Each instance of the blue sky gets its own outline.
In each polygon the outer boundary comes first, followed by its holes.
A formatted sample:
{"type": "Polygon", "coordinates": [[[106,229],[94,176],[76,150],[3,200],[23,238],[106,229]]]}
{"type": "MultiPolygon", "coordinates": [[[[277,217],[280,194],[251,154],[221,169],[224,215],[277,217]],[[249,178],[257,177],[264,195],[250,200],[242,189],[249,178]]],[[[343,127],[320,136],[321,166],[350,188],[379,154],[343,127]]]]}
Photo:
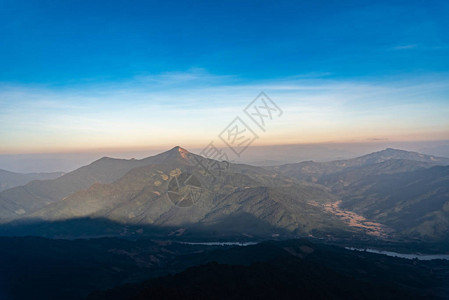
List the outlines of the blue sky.
{"type": "Polygon", "coordinates": [[[283,106],[285,114],[264,137],[264,144],[346,141],[385,139],[448,139],[449,85],[449,1],[18,1],[0,0],[0,152],[5,153],[123,147],[128,148],[162,147],[177,144],[198,146],[214,138],[262,89],[283,106]]]}

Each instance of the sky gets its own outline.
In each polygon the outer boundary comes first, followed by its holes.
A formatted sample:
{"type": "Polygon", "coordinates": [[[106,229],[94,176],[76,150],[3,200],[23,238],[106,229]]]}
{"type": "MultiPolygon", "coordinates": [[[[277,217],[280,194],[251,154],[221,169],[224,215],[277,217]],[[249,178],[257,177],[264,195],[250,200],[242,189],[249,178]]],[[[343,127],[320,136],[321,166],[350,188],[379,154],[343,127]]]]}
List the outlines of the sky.
{"type": "Polygon", "coordinates": [[[213,141],[223,146],[220,134],[239,116],[258,137],[254,146],[291,144],[430,141],[449,140],[449,1],[151,1],[40,1],[0,0],[0,154],[43,153],[124,150],[167,149],[177,145],[189,148],[200,148],[213,141]],[[263,91],[283,112],[270,119],[263,131],[243,111],[263,91]]]}

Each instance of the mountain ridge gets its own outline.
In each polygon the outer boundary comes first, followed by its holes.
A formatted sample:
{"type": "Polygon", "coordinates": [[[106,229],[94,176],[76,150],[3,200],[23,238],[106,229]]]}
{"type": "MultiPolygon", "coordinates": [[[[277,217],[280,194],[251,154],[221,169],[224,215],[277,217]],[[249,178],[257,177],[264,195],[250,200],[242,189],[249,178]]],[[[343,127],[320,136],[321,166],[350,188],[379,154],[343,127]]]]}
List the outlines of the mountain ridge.
{"type": "Polygon", "coordinates": [[[275,174],[260,167],[230,164],[230,168],[214,180],[199,166],[190,164],[188,160],[197,156],[175,148],[174,152],[168,153],[171,162],[159,164],[152,164],[135,168],[111,184],[96,184],[86,190],[80,191],[61,201],[49,205],[32,213],[28,217],[52,221],[86,217],[105,218],[122,223],[135,224],[149,224],[161,226],[189,226],[189,224],[219,224],[230,217],[245,223],[243,215],[252,216],[276,227],[305,233],[323,226],[329,228],[337,224],[340,228],[345,226],[339,219],[327,214],[323,209],[309,203],[312,198],[321,203],[335,199],[319,186],[303,183],[298,186],[291,179],[279,177],[275,174]],[[180,208],[172,204],[166,195],[169,181],[182,172],[191,172],[204,184],[201,200],[191,207],[180,208]],[[310,212],[309,216],[303,212],[310,212]]]}
{"type": "Polygon", "coordinates": [[[65,174],[63,172],[43,172],[23,173],[19,173],[6,170],[0,168],[0,192],[14,187],[24,185],[34,180],[38,180],[55,179],[65,174]]]}
{"type": "Polygon", "coordinates": [[[0,193],[0,221],[13,218],[31,212],[24,207],[30,207],[33,211],[40,208],[63,199],[80,190],[86,189],[95,183],[111,183],[120,178],[133,168],[146,165],[156,161],[161,161],[173,159],[183,159],[180,154],[180,148],[179,146],[157,155],[138,160],[136,159],[120,159],[107,157],[103,157],[85,166],[83,166],[54,180],[46,180],[33,182],[6,190],[0,193]]]}
{"type": "Polygon", "coordinates": [[[425,163],[429,165],[427,167],[438,165],[449,165],[449,158],[428,155],[402,150],[390,148],[386,148],[386,149],[350,159],[325,162],[305,161],[296,163],[280,165],[280,166],[267,167],[267,169],[274,170],[284,175],[292,177],[301,180],[306,180],[316,182],[318,181],[320,176],[327,175],[339,172],[349,168],[353,168],[367,166],[385,162],[389,160],[402,160],[410,162],[414,164],[421,163],[425,163]]]}
{"type": "MultiPolygon", "coordinates": [[[[399,174],[405,178],[414,171],[426,170],[438,163],[443,163],[445,159],[390,148],[354,159],[327,163],[303,162],[283,170],[282,166],[270,168],[216,161],[192,153],[181,147],[177,146],[165,152],[139,160],[127,160],[104,157],[55,180],[36,182],[0,193],[0,207],[4,223],[14,220],[37,220],[41,222],[57,222],[81,218],[104,219],[113,221],[124,225],[174,227],[184,231],[188,228],[199,228],[203,230],[248,231],[244,228],[254,227],[250,234],[271,235],[283,230],[300,236],[338,232],[343,235],[364,234],[383,236],[391,230],[397,229],[399,233],[409,234],[402,227],[384,228],[383,221],[395,227],[396,223],[369,213],[357,205],[369,205],[357,196],[369,197],[363,194],[376,180],[399,174]],[[196,178],[196,198],[189,194],[188,202],[178,202],[169,191],[174,192],[182,198],[189,193],[189,186],[174,186],[170,183],[181,181],[182,174],[186,174],[185,178],[196,178]],[[213,175],[203,167],[212,165],[221,165],[220,173],[213,175]],[[289,171],[294,171],[301,176],[292,176],[289,171]]],[[[433,214],[430,223],[446,226],[439,214],[433,214]]],[[[438,189],[440,184],[437,180],[431,189],[438,189]]],[[[390,218],[400,217],[390,212],[390,218]]],[[[431,237],[438,233],[429,231],[431,237]]],[[[442,203],[439,208],[447,207],[442,203]]],[[[395,207],[391,207],[390,211],[395,211],[395,207]]]]}

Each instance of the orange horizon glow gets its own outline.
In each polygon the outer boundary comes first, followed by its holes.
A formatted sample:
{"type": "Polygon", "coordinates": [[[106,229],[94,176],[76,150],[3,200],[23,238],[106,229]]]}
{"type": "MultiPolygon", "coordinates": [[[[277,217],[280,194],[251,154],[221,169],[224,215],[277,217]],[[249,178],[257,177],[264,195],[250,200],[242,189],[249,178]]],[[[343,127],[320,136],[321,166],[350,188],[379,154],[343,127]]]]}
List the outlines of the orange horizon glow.
{"type": "MultiPolygon", "coordinates": [[[[150,144],[142,146],[132,147],[134,146],[84,147],[68,148],[47,147],[35,148],[27,150],[22,149],[0,151],[1,155],[37,154],[86,154],[119,153],[145,152],[158,153],[166,151],[175,147],[179,146],[190,151],[200,150],[207,146],[211,141],[192,143],[184,143],[150,144]]],[[[249,146],[256,148],[260,147],[283,146],[299,146],[340,145],[381,144],[435,142],[449,141],[449,135],[445,133],[439,133],[441,134],[427,135],[424,137],[417,135],[409,135],[403,138],[397,138],[393,139],[387,138],[376,138],[332,140],[310,141],[302,141],[276,142],[272,143],[265,141],[261,138],[249,146]]],[[[214,145],[221,148],[226,148],[227,146],[217,138],[214,141],[214,145]]]]}

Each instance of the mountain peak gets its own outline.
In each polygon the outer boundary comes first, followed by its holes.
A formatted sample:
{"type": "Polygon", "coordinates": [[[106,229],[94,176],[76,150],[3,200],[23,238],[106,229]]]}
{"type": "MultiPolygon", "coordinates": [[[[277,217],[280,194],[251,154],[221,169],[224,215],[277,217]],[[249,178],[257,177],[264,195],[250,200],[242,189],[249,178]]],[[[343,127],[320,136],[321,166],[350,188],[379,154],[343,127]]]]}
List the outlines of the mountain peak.
{"type": "Polygon", "coordinates": [[[176,146],[174,147],[170,150],[168,151],[188,151],[180,146],[176,146]]]}
{"type": "Polygon", "coordinates": [[[420,153],[414,152],[399,149],[391,148],[387,148],[376,152],[374,152],[360,157],[377,157],[392,156],[392,158],[403,158],[403,156],[417,155],[421,155],[420,153]]]}
{"type": "Polygon", "coordinates": [[[379,152],[400,152],[404,153],[406,152],[413,153],[410,151],[403,150],[399,149],[391,148],[387,148],[379,152]]]}
{"type": "Polygon", "coordinates": [[[185,160],[190,153],[189,151],[179,146],[175,146],[175,147],[171,149],[168,151],[166,152],[170,154],[170,156],[177,156],[184,158],[185,160]]]}
{"type": "Polygon", "coordinates": [[[442,164],[444,165],[449,164],[449,159],[447,158],[434,156],[432,155],[428,155],[416,152],[403,150],[399,149],[390,148],[386,148],[386,149],[376,152],[365,155],[355,159],[354,160],[361,162],[361,160],[364,164],[369,163],[377,163],[392,159],[396,159],[416,161],[442,164]]]}

